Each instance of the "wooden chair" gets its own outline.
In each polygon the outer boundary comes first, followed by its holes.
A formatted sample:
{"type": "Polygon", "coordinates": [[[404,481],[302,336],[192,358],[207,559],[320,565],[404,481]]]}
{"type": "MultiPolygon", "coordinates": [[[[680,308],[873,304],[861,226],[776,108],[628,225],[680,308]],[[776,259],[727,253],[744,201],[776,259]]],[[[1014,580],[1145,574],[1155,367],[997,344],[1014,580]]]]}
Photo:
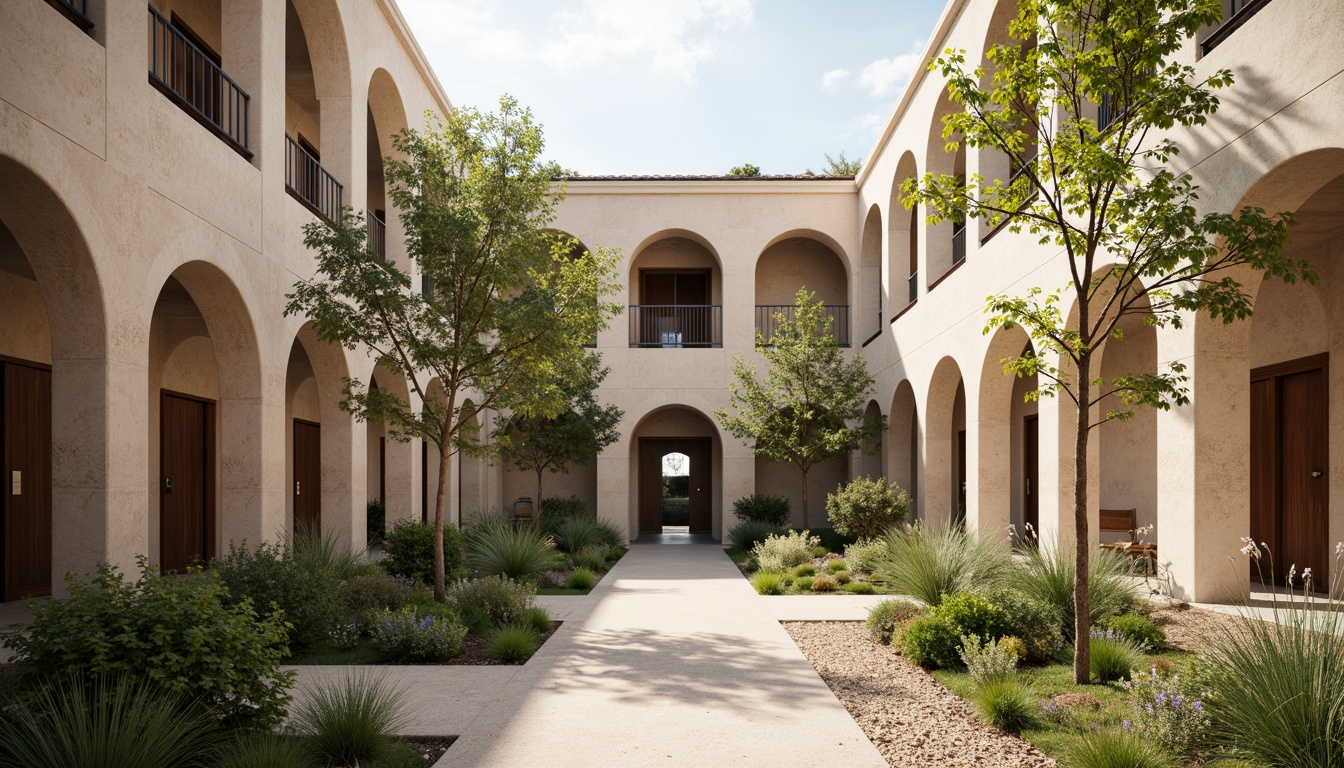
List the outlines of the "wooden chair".
{"type": "Polygon", "coordinates": [[[1130,536],[1128,541],[1101,543],[1101,548],[1118,551],[1127,556],[1142,558],[1146,569],[1156,567],[1157,544],[1138,542],[1137,531],[1136,509],[1099,509],[1099,533],[1116,533],[1130,536]]]}

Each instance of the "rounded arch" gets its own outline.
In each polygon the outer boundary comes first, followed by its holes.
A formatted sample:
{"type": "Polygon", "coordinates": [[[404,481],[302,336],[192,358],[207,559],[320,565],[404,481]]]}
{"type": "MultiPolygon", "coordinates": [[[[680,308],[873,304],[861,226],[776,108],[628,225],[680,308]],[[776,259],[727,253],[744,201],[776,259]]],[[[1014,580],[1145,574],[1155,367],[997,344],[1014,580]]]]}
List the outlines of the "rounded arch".
{"type": "Polygon", "coordinates": [[[965,390],[960,366],[952,356],[944,356],[935,366],[926,395],[923,443],[923,485],[925,519],[931,524],[938,525],[963,520],[966,493],[973,490],[965,472],[965,433],[966,425],[965,390]]]}
{"type": "Polygon", "coordinates": [[[672,451],[689,455],[690,492],[689,531],[715,534],[722,530],[724,507],[723,439],[718,425],[710,415],[695,405],[678,402],[654,405],[632,421],[633,426],[625,433],[629,442],[629,508],[626,526],[631,538],[662,532],[662,497],[661,458],[672,451]]]}
{"type": "Polygon", "coordinates": [[[833,240],[807,229],[773,238],[760,253],[754,267],[754,291],[756,310],[756,330],[770,337],[778,312],[791,316],[799,289],[805,288],[814,294],[825,306],[825,313],[832,320],[831,328],[843,347],[851,343],[848,278],[843,251],[837,250],[833,240]]]}
{"type": "MultiPolygon", "coordinates": [[[[419,452],[418,440],[399,441],[393,438],[386,425],[370,421],[365,424],[368,472],[366,481],[367,497],[370,501],[377,499],[383,503],[385,529],[389,529],[397,521],[414,519],[418,502],[419,452]]],[[[363,379],[370,388],[376,388],[399,398],[408,405],[411,401],[409,385],[404,375],[383,361],[368,361],[373,364],[363,379]]]]}
{"type": "Polygon", "coordinates": [[[711,255],[718,266],[722,268],[722,260],[716,247],[704,236],[691,230],[679,228],[668,228],[656,232],[644,238],[631,252],[631,259],[632,263],[648,248],[662,241],[674,238],[678,238],[691,241],[704,249],[711,255]]]}
{"type": "Polygon", "coordinates": [[[352,96],[352,70],[350,61],[348,40],[338,0],[287,0],[287,5],[295,15],[289,18],[299,23],[298,30],[286,25],[287,51],[294,45],[301,43],[305,54],[311,61],[310,68],[315,90],[314,95],[318,100],[348,98],[352,96]],[[297,32],[301,39],[291,37],[297,32]]]}
{"type": "MultiPolygon", "coordinates": [[[[1013,37],[1009,31],[1010,24],[1018,17],[1019,0],[997,0],[984,34],[984,41],[980,49],[980,66],[984,69],[979,86],[987,90],[995,87],[994,79],[996,66],[989,58],[990,49],[997,46],[1006,46],[1016,43],[1032,49],[1035,45],[1034,40],[1024,42],[1013,37]]],[[[1021,165],[1017,160],[991,147],[980,147],[973,152],[974,169],[989,185],[998,180],[1007,181],[1020,171],[1021,165]]],[[[997,229],[982,217],[976,223],[977,240],[987,239],[997,229]]],[[[1028,143],[1022,150],[1022,160],[1029,160],[1037,155],[1037,141],[1034,132],[1029,131],[1028,143]]]]}
{"type": "Polygon", "coordinates": [[[628,290],[630,345],[643,347],[720,347],[723,343],[723,266],[718,253],[705,238],[688,230],[668,229],[647,237],[634,252],[629,265],[628,290]]]}
{"type": "Polygon", "coordinates": [[[294,533],[305,527],[324,537],[330,537],[355,549],[361,548],[366,532],[364,523],[367,506],[365,495],[355,493],[354,418],[338,406],[342,397],[342,382],[350,376],[345,350],[336,345],[320,341],[310,321],[302,324],[293,335],[286,370],[287,488],[291,489],[287,505],[288,530],[294,533]]]}
{"type": "Polygon", "coordinates": [[[918,405],[912,384],[908,379],[903,379],[893,392],[887,432],[886,479],[907,491],[912,501],[911,519],[923,519],[923,507],[919,494],[920,489],[919,478],[922,463],[920,454],[921,434],[918,405]]]}
{"type": "MultiPolygon", "coordinates": [[[[964,180],[966,173],[966,147],[958,135],[946,139],[943,135],[945,118],[961,110],[961,106],[952,100],[948,91],[945,87],[937,100],[929,128],[925,165],[926,172],[938,175],[951,175],[964,180]],[[946,145],[951,141],[958,141],[957,150],[949,152],[946,145]]],[[[965,222],[944,221],[936,224],[926,224],[922,227],[925,232],[924,284],[926,290],[966,258],[968,247],[965,222]]]]}
{"type": "Polygon", "coordinates": [[[394,138],[408,127],[408,118],[398,87],[388,71],[378,67],[370,77],[367,94],[365,163],[365,199],[364,207],[367,212],[370,242],[375,250],[409,273],[412,268],[405,248],[405,234],[398,211],[392,202],[385,173],[385,158],[403,156],[396,150],[394,138]]]}
{"type": "Polygon", "coordinates": [[[901,156],[897,165],[888,206],[888,274],[892,282],[892,309],[898,311],[918,298],[918,270],[920,226],[918,218],[918,205],[906,209],[902,187],[907,181],[918,178],[919,171],[914,153],[907,149],[901,156]]]}
{"type": "MultiPolygon", "coordinates": [[[[872,438],[866,442],[858,454],[855,470],[855,475],[862,475],[876,478],[884,475],[884,471],[887,465],[887,448],[885,440],[881,436],[872,438]]],[[[870,400],[866,406],[863,417],[866,424],[871,424],[879,421],[883,417],[881,406],[876,400],[870,400]]]]}
{"type": "Polygon", "coordinates": [[[884,307],[889,305],[887,298],[887,282],[883,273],[883,238],[884,234],[881,207],[875,202],[870,207],[863,226],[858,285],[860,289],[856,296],[856,311],[858,320],[855,324],[862,339],[866,339],[881,333],[884,307]]]}
{"type": "Polygon", "coordinates": [[[1032,349],[1031,341],[1020,325],[1009,329],[998,329],[991,337],[985,352],[979,378],[976,468],[976,527],[985,530],[1003,529],[1011,523],[1020,535],[1025,533],[1026,523],[1039,530],[1039,488],[1031,470],[1037,466],[1039,442],[1035,438],[1037,403],[1026,401],[1025,392],[1036,387],[1035,377],[1020,378],[1004,370],[1004,359],[1021,356],[1032,349]]]}

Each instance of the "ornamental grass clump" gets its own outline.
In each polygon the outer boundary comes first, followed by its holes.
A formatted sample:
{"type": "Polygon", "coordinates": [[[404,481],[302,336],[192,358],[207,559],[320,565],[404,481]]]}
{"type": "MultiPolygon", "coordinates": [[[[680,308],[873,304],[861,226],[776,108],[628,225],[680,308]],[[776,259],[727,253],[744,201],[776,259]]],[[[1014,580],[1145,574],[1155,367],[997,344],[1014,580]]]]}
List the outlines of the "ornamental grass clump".
{"type": "Polygon", "coordinates": [[[599,571],[606,570],[607,562],[605,549],[595,546],[588,546],[569,556],[570,564],[574,567],[583,567],[593,571],[599,571]]]}
{"type": "Polygon", "coordinates": [[[1138,670],[1124,686],[1129,692],[1128,700],[1133,710],[1133,721],[1129,726],[1147,739],[1153,740],[1166,750],[1178,755],[1193,756],[1207,738],[1211,723],[1210,714],[1205,704],[1209,693],[1195,687],[1179,674],[1164,675],[1155,668],[1151,668],[1146,672],[1138,670]]]}
{"type": "Polygon", "coordinates": [[[244,732],[221,749],[211,768],[300,768],[313,765],[315,760],[313,752],[307,740],[297,736],[268,732],[244,732]]]}
{"type": "Polygon", "coordinates": [[[428,663],[445,661],[461,652],[463,639],[468,629],[458,622],[429,615],[420,616],[412,605],[395,612],[385,610],[372,623],[369,632],[373,645],[383,659],[395,663],[428,663]]]}
{"type": "Polygon", "coordinates": [[[466,564],[487,574],[507,577],[516,580],[533,580],[555,567],[560,559],[553,540],[536,526],[526,525],[515,526],[505,520],[503,524],[490,519],[484,519],[469,527],[465,535],[466,564]]]}
{"type": "Polygon", "coordinates": [[[565,582],[565,587],[571,589],[581,589],[590,590],[595,586],[597,581],[595,573],[591,569],[584,567],[579,567],[573,569],[568,575],[565,582]]]}
{"type": "MultiPolygon", "coordinates": [[[[1076,559],[1074,546],[1071,542],[1039,543],[1035,546],[1027,545],[1017,548],[1017,554],[1024,560],[1024,566],[1013,574],[1012,586],[1029,597],[1052,607],[1060,616],[1060,628],[1065,640],[1072,643],[1075,632],[1074,582],[1076,559]]],[[[1130,567],[1123,555],[1112,550],[1103,549],[1091,553],[1089,559],[1088,596],[1091,625],[1100,626],[1129,609],[1135,598],[1135,588],[1130,575],[1130,567]]]]}
{"type": "Polygon", "coordinates": [[[357,670],[338,680],[318,681],[307,687],[307,694],[294,713],[291,724],[294,732],[303,736],[321,764],[342,766],[368,763],[389,753],[395,746],[394,734],[404,730],[408,715],[404,690],[393,685],[388,678],[361,670],[357,670]]]}
{"type": "MultiPolygon", "coordinates": [[[[1206,678],[1211,695],[1207,703],[1217,709],[1213,738],[1262,764],[1321,768],[1344,765],[1344,620],[1340,563],[1344,543],[1336,545],[1335,576],[1325,598],[1316,596],[1317,585],[1308,571],[1299,580],[1295,567],[1287,571],[1288,597],[1271,592],[1273,621],[1262,621],[1248,605],[1234,626],[1223,626],[1210,637],[1204,657],[1206,678]]],[[[1275,571],[1266,552],[1252,540],[1244,539],[1243,553],[1251,556],[1256,567],[1275,571]]]]}
{"type": "Polygon", "coordinates": [[[576,553],[587,548],[602,548],[619,545],[621,541],[621,534],[611,526],[590,516],[568,516],[558,520],[546,531],[553,536],[556,546],[564,552],[576,553]]]}
{"type": "Polygon", "coordinates": [[[538,606],[534,606],[525,610],[519,622],[532,627],[539,633],[545,633],[550,631],[553,627],[553,622],[545,610],[538,606]]]}
{"type": "Polygon", "coordinates": [[[835,592],[840,586],[834,576],[826,575],[819,575],[813,581],[811,587],[811,591],[817,593],[828,593],[835,592]]]}
{"type": "Polygon", "coordinates": [[[524,661],[536,651],[540,643],[540,639],[534,627],[522,624],[509,624],[497,628],[491,632],[487,652],[494,658],[508,662],[524,661]]]}
{"type": "Polygon", "coordinates": [[[759,595],[778,595],[783,594],[785,587],[785,578],[783,574],[775,572],[760,571],[752,576],[752,586],[759,595]]]}
{"type": "Polygon", "coordinates": [[[948,595],[989,590],[1001,585],[1013,570],[1011,551],[1001,539],[984,532],[971,533],[958,526],[942,528],[931,528],[916,524],[889,530],[883,539],[884,547],[873,559],[871,566],[874,580],[885,584],[897,592],[914,597],[931,606],[937,606],[948,595]]]}
{"type": "Polygon", "coordinates": [[[1095,629],[1090,632],[1091,644],[1090,669],[1093,682],[1106,683],[1122,680],[1129,680],[1134,670],[1142,668],[1144,663],[1142,646],[1117,631],[1095,629]]]}
{"type": "Polygon", "coordinates": [[[972,702],[977,714],[996,728],[1016,733],[1036,723],[1039,716],[1039,706],[1034,699],[1031,687],[1019,677],[1009,676],[990,680],[977,686],[972,695],[972,702]]]}
{"type": "Polygon", "coordinates": [[[812,559],[812,548],[819,545],[820,537],[810,536],[808,531],[790,531],[783,535],[771,535],[752,549],[752,554],[756,556],[760,570],[772,572],[785,572],[812,559]]]}
{"type": "Polygon", "coordinates": [[[1076,768],[1175,768],[1179,765],[1176,759],[1158,745],[1129,730],[1102,729],[1088,732],[1065,748],[1066,765],[1076,768]]]}

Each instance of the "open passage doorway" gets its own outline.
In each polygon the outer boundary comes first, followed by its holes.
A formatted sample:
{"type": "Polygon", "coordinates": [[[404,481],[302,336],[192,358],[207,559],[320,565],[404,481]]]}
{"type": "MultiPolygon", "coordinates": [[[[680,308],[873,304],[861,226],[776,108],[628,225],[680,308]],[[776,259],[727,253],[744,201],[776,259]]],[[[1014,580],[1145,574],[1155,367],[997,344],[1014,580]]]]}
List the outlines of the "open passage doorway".
{"type": "Polygon", "coordinates": [[[639,527],[641,533],[661,533],[666,528],[674,531],[709,532],[711,527],[710,465],[711,445],[709,438],[640,438],[640,492],[639,527]]]}

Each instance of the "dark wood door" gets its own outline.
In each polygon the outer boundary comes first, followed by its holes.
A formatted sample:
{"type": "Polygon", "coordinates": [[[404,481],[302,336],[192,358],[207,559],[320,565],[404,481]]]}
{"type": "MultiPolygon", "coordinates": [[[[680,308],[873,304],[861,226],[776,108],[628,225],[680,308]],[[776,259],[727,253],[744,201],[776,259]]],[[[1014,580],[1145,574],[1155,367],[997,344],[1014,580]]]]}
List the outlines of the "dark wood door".
{"type": "MultiPolygon", "coordinates": [[[[1033,531],[1039,530],[1039,499],[1038,495],[1039,451],[1038,417],[1034,415],[1024,417],[1023,425],[1023,526],[1030,525],[1033,531]]],[[[1025,529],[1022,534],[1027,534],[1025,529]]]]}
{"type": "Polygon", "coordinates": [[[294,532],[307,531],[320,536],[321,524],[321,486],[320,425],[311,422],[295,419],[293,425],[293,474],[294,478],[293,499],[294,532]]]}
{"type": "Polygon", "coordinates": [[[0,464],[0,534],[3,538],[2,557],[3,599],[7,601],[25,597],[50,595],[52,561],[51,496],[51,374],[50,369],[0,361],[0,464]]]}
{"type": "Polygon", "coordinates": [[[639,485],[637,497],[639,504],[639,529],[641,533],[658,533],[662,531],[662,458],[673,452],[685,454],[689,461],[689,528],[691,532],[712,532],[712,446],[709,438],[639,438],[639,485]]]}
{"type": "Polygon", "coordinates": [[[164,392],[161,401],[160,559],[162,571],[183,571],[190,565],[209,560],[213,553],[214,463],[213,402],[164,392]]]}
{"type": "Polygon", "coordinates": [[[1293,566],[1299,575],[1309,566],[1320,588],[1329,574],[1328,547],[1328,369],[1324,355],[1256,370],[1252,375],[1251,402],[1251,537],[1268,545],[1273,557],[1275,580],[1282,580],[1293,566]]]}
{"type": "Polygon", "coordinates": [[[967,459],[966,430],[959,430],[957,434],[956,446],[957,454],[957,473],[958,484],[957,493],[958,505],[954,515],[954,522],[961,523],[965,522],[967,492],[968,487],[967,476],[967,459]]]}

